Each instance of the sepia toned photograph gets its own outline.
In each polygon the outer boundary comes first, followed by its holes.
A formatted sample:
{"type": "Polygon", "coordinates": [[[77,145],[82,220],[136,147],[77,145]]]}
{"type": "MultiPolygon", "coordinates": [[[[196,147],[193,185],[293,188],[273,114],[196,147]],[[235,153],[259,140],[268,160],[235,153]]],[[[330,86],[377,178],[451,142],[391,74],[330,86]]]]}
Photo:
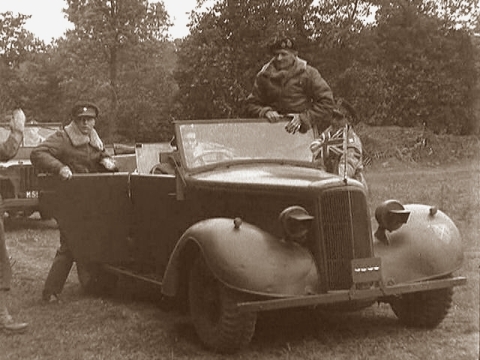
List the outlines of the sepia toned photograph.
{"type": "Polygon", "coordinates": [[[480,3],[476,0],[431,1],[427,0],[1,0],[0,15],[0,360],[207,360],[214,359],[251,360],[480,360],[480,3]]]}

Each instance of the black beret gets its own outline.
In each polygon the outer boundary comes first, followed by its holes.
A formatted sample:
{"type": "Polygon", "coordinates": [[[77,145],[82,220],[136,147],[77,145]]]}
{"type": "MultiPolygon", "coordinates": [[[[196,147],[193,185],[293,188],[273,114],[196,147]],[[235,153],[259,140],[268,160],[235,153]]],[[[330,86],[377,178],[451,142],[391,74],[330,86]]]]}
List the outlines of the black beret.
{"type": "Polygon", "coordinates": [[[275,51],[284,50],[290,50],[295,51],[297,50],[293,39],[288,37],[284,37],[280,38],[276,38],[270,46],[270,50],[273,54],[275,51]]]}
{"type": "Polygon", "coordinates": [[[72,117],[76,118],[77,117],[87,116],[88,117],[98,117],[99,111],[98,107],[93,103],[92,102],[84,101],[79,101],[73,106],[72,111],[72,117]]]}

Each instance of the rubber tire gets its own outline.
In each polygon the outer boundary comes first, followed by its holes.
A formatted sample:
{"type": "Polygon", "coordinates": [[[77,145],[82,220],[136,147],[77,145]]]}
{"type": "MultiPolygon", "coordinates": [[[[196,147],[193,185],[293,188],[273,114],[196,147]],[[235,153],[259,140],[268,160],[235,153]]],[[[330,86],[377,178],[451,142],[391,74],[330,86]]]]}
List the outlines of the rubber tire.
{"type": "Polygon", "coordinates": [[[114,274],[108,272],[103,269],[100,264],[92,263],[81,263],[76,262],[77,271],[77,275],[82,288],[86,294],[91,294],[96,295],[111,294],[115,290],[118,280],[118,276],[114,274]]]}
{"type": "Polygon", "coordinates": [[[219,281],[212,273],[206,264],[202,256],[198,256],[195,260],[190,271],[189,282],[189,308],[191,318],[199,338],[208,349],[221,353],[233,353],[247,346],[250,342],[255,330],[257,316],[256,312],[241,313],[236,306],[237,302],[248,301],[248,295],[229,288],[219,281]]]}
{"type": "Polygon", "coordinates": [[[390,302],[391,308],[400,321],[407,326],[421,328],[434,328],[440,324],[446,316],[452,304],[453,287],[413,293],[404,294],[390,302]]]}
{"type": "Polygon", "coordinates": [[[39,211],[40,217],[41,219],[45,221],[51,220],[53,218],[52,215],[47,212],[41,210],[39,211]]]}
{"type": "Polygon", "coordinates": [[[35,211],[30,209],[26,210],[23,210],[22,214],[24,218],[27,218],[31,216],[35,211]]]}

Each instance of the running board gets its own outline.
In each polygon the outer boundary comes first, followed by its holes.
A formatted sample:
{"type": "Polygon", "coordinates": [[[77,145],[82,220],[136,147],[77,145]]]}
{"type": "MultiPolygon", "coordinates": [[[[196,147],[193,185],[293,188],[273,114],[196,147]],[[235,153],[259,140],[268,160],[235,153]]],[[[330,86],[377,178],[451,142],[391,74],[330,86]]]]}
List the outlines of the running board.
{"type": "Polygon", "coordinates": [[[108,272],[133,278],[147,282],[161,287],[162,286],[162,282],[157,279],[154,275],[138,274],[126,269],[121,268],[106,264],[102,264],[103,268],[108,272]]]}

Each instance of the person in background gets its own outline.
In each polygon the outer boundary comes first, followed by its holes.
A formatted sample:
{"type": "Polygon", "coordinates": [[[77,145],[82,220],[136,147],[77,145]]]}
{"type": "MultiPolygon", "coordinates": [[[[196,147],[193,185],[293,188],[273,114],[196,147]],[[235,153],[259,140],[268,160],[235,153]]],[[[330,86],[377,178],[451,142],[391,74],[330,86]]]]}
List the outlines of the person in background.
{"type": "Polygon", "coordinates": [[[40,128],[37,122],[30,122],[29,124],[35,125],[33,126],[27,126],[24,131],[24,136],[23,145],[27,147],[32,147],[36,146],[46,139],[42,136],[41,136],[39,132],[40,128]]]}
{"type": "MultiPolygon", "coordinates": [[[[15,322],[9,313],[7,307],[7,293],[10,289],[12,273],[10,261],[6,246],[5,233],[3,220],[3,216],[0,216],[0,329],[10,332],[23,332],[28,327],[28,323],[19,322],[15,322]]],[[[10,122],[10,134],[6,141],[0,144],[0,161],[7,161],[16,155],[22,141],[25,122],[25,115],[21,109],[15,109],[10,122]]],[[[1,215],[4,211],[2,208],[1,215]]]]}
{"type": "Polygon", "coordinates": [[[292,120],[287,124],[286,129],[289,133],[305,132],[310,128],[319,133],[330,125],[334,105],[333,94],[327,82],[323,79],[318,70],[311,66],[304,60],[298,57],[298,53],[293,39],[286,37],[274,40],[270,48],[273,58],[265,64],[256,76],[252,91],[246,100],[246,111],[250,116],[265,117],[271,122],[276,122],[288,116],[292,120]]]}
{"type": "Polygon", "coordinates": [[[322,167],[328,172],[346,176],[360,181],[368,193],[368,188],[363,171],[363,146],[359,137],[354,131],[351,125],[353,121],[358,121],[356,114],[352,106],[346,101],[342,99],[337,99],[336,103],[336,107],[333,112],[333,123],[336,125],[331,125],[315,138],[310,147],[314,160],[318,167],[322,167]],[[343,148],[346,144],[346,149],[343,148]]]}
{"type": "MultiPolygon", "coordinates": [[[[114,161],[106,152],[102,141],[94,128],[99,114],[99,109],[93,102],[80,101],[73,106],[71,114],[72,120],[65,128],[53,134],[32,150],[30,158],[33,165],[38,171],[57,175],[63,180],[68,180],[76,173],[116,172],[117,169],[114,161]]],[[[58,302],[61,293],[74,261],[64,232],[60,226],[60,244],[47,277],[42,294],[42,299],[46,302],[58,302]]]]}

